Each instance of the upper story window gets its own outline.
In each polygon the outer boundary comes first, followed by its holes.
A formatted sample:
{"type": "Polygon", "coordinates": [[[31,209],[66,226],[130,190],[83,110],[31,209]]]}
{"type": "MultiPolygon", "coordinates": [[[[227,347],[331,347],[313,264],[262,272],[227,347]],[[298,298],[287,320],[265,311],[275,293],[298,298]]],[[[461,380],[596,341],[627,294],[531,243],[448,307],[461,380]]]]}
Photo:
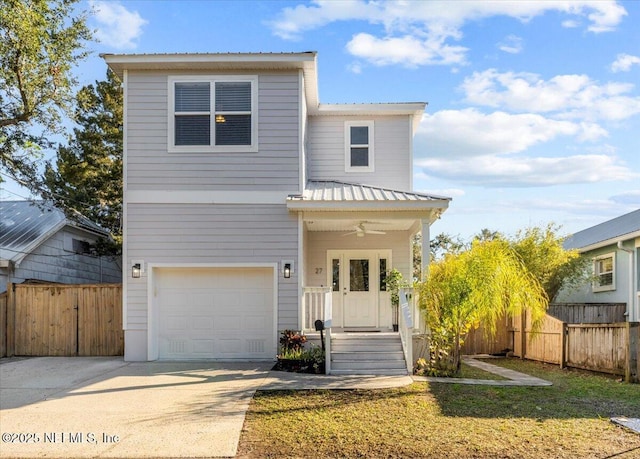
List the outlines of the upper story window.
{"type": "Polygon", "coordinates": [[[601,255],[594,259],[594,268],[595,280],[593,284],[593,291],[595,292],[615,290],[615,253],[611,253],[607,254],[601,255]]]}
{"type": "Polygon", "coordinates": [[[352,122],[345,122],[345,168],[346,172],[374,172],[374,122],[370,121],[352,122]]]}
{"type": "Polygon", "coordinates": [[[257,151],[257,77],[236,77],[232,76],[216,77],[197,76],[192,77],[169,77],[169,151],[178,152],[210,152],[257,151]]]}

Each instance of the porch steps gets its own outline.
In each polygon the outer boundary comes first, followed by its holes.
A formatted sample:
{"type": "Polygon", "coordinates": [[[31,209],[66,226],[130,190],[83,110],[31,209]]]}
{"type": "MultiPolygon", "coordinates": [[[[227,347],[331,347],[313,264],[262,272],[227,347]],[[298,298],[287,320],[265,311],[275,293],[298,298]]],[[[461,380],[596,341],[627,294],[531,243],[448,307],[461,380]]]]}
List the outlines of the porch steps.
{"type": "Polygon", "coordinates": [[[399,333],[334,333],[331,337],[331,373],[338,375],[356,375],[360,374],[371,375],[406,375],[407,371],[399,333]]]}

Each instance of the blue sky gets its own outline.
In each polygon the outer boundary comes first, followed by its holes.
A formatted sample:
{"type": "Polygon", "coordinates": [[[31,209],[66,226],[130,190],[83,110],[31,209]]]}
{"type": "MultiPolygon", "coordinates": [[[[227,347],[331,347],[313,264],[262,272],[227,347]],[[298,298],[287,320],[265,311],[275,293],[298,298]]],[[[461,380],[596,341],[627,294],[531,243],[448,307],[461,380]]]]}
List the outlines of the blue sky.
{"type": "MultiPolygon", "coordinates": [[[[414,143],[414,190],[452,196],[450,208],[432,228],[432,234],[444,232],[467,238],[485,228],[511,234],[525,226],[559,223],[564,234],[577,231],[640,207],[640,1],[375,1],[202,1],[89,1],[81,6],[95,10],[90,22],[102,43],[90,46],[95,52],[77,72],[83,85],[104,78],[106,66],[97,53],[230,52],[318,52],[319,92],[322,103],[429,102],[414,143]]],[[[13,199],[10,186],[0,193],[2,199],[13,199]]]]}

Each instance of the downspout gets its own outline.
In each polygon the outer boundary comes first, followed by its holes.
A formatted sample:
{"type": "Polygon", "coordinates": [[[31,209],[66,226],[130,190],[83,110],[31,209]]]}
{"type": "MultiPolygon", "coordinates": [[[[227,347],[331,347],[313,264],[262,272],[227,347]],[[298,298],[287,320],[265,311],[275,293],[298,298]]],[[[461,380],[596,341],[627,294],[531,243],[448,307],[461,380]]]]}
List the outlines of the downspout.
{"type": "Polygon", "coordinates": [[[630,249],[625,248],[622,241],[617,241],[617,248],[629,254],[629,285],[628,287],[629,291],[627,311],[626,313],[628,322],[637,322],[640,318],[636,317],[636,310],[634,298],[635,295],[633,282],[634,280],[634,251],[630,249]]]}

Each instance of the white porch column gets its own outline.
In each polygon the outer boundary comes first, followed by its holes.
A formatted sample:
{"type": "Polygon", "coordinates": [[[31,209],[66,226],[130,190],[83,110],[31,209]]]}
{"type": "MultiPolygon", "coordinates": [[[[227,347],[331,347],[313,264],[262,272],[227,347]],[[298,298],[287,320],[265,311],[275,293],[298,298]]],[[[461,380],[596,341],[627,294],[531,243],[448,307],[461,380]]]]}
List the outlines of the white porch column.
{"type": "Polygon", "coordinates": [[[421,281],[425,279],[429,272],[430,258],[430,224],[429,219],[422,219],[421,222],[422,227],[421,231],[422,237],[422,247],[421,274],[422,278],[421,281]]]}

